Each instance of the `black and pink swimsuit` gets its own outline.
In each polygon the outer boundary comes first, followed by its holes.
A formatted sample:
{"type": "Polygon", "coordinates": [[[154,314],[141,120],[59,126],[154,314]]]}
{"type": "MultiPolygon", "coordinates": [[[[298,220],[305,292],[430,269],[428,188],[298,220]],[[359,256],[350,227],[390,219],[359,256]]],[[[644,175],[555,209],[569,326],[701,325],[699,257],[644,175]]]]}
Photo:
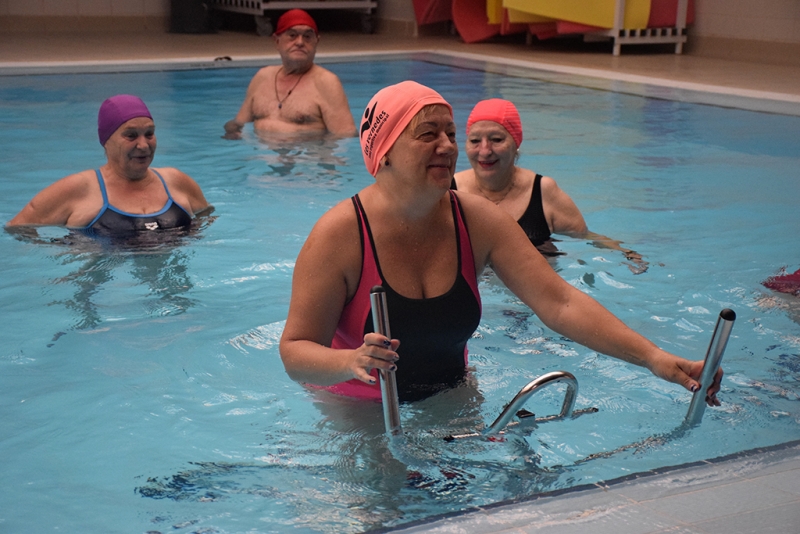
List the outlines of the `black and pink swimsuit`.
{"type": "MultiPolygon", "coordinates": [[[[465,376],[467,361],[467,342],[479,325],[481,314],[481,305],[471,243],[456,194],[449,191],[455,225],[458,259],[458,272],[453,286],[444,294],[433,298],[413,299],[402,296],[392,289],[383,277],[366,214],[357,195],[352,198],[359,222],[362,247],[362,267],[360,281],[354,297],[344,306],[331,348],[352,349],[362,346],[364,334],[374,331],[370,303],[370,289],[379,284],[385,289],[391,336],[400,341],[396,376],[400,401],[407,401],[425,398],[443,389],[457,385],[465,376]]],[[[335,393],[361,398],[381,399],[380,386],[377,379],[377,370],[372,370],[377,382],[373,386],[355,379],[325,388],[335,393]]]]}

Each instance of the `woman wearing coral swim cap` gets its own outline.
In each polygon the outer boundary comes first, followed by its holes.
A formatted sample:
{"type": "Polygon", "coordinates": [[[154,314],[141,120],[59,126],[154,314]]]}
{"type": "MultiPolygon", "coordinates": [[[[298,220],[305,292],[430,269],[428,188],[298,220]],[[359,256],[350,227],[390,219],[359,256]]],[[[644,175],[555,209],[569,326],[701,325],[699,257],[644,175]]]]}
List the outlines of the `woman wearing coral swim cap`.
{"type": "Polygon", "coordinates": [[[198,184],[186,174],[174,168],[150,168],[156,148],[155,124],[147,107],[141,99],[132,95],[116,95],[102,102],[98,116],[98,138],[106,153],[107,163],[96,170],[87,170],[65,177],[41,191],[8,223],[8,227],[63,226],[82,231],[90,235],[113,236],[128,236],[135,233],[189,226],[195,214],[211,209],[198,184]]]}
{"type": "Polygon", "coordinates": [[[492,201],[506,211],[517,221],[540,252],[547,256],[561,255],[551,238],[551,234],[560,234],[590,239],[599,247],[622,251],[635,265],[627,264],[636,275],[646,271],[648,263],[642,260],[638,253],[621,247],[620,242],[587,230],[587,225],[580,211],[570,196],[559,187],[554,179],[516,165],[523,136],[522,122],[516,107],[508,100],[494,98],[479,102],[470,113],[467,123],[466,154],[472,168],[455,174],[454,188],[482,196],[492,201]]]}
{"type": "MultiPolygon", "coordinates": [[[[533,247],[519,225],[500,208],[480,196],[449,190],[458,153],[451,107],[437,92],[414,82],[407,81],[380,90],[369,103],[360,119],[359,134],[365,165],[376,181],[323,215],[312,230],[297,259],[294,272],[290,308],[279,348],[286,370],[294,380],[356,398],[381,399],[376,369],[395,370],[400,401],[420,399],[460,383],[467,376],[466,345],[480,322],[481,307],[476,276],[489,264],[501,280],[550,328],[597,351],[646,367],[658,376],[690,389],[697,388],[703,361],[691,362],[663,351],[628,328],[593,299],[565,282],[533,247]],[[392,340],[373,332],[368,293],[374,285],[382,285],[386,292],[392,340]]],[[[719,388],[720,372],[713,384],[706,384],[709,404],[719,404],[714,395],[719,388]]]]}

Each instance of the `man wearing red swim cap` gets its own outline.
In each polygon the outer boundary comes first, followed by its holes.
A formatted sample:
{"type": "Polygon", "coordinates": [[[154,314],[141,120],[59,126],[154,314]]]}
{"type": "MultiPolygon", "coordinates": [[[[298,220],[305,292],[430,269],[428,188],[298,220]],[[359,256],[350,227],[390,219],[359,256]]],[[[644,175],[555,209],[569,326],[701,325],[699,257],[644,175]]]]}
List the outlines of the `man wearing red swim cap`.
{"type": "Polygon", "coordinates": [[[239,140],[244,123],[253,122],[255,131],[286,133],[330,132],[336,135],[346,137],[354,136],[356,132],[355,126],[347,98],[339,78],[333,73],[314,63],[319,37],[315,21],[308,13],[300,9],[292,9],[283,14],[278,20],[274,37],[277,49],[281,57],[281,65],[265,67],[258,71],[250,83],[243,103],[236,117],[225,124],[225,138],[239,140]]]}

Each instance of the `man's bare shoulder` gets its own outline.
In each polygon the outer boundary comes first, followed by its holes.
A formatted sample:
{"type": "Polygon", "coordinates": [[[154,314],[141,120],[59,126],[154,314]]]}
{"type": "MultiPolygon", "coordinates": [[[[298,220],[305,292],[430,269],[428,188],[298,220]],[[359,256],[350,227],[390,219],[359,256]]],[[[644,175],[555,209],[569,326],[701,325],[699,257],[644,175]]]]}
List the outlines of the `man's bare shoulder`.
{"type": "Polygon", "coordinates": [[[308,73],[317,84],[323,84],[328,88],[332,83],[340,87],[342,86],[340,79],[335,73],[319,65],[315,64],[308,73]]]}
{"type": "Polygon", "coordinates": [[[275,65],[271,65],[259,69],[253,77],[251,81],[251,85],[263,83],[267,81],[271,81],[274,77],[277,72],[280,68],[280,66],[275,65]]]}

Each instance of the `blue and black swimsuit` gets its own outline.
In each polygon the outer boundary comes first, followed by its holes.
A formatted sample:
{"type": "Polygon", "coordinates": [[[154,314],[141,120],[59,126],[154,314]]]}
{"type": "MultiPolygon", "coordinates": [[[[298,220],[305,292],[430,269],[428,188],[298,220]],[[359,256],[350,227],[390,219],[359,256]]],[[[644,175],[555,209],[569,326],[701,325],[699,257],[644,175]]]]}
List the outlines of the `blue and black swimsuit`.
{"type": "Polygon", "coordinates": [[[174,201],[163,178],[157,171],[153,170],[164,186],[168,199],[163,208],[157,212],[149,214],[134,214],[123,211],[110,205],[104,181],[101,172],[97,168],[96,173],[103,198],[103,206],[95,218],[85,227],[79,230],[90,236],[124,236],[161,229],[180,228],[188,228],[192,221],[192,215],[174,201]]]}

